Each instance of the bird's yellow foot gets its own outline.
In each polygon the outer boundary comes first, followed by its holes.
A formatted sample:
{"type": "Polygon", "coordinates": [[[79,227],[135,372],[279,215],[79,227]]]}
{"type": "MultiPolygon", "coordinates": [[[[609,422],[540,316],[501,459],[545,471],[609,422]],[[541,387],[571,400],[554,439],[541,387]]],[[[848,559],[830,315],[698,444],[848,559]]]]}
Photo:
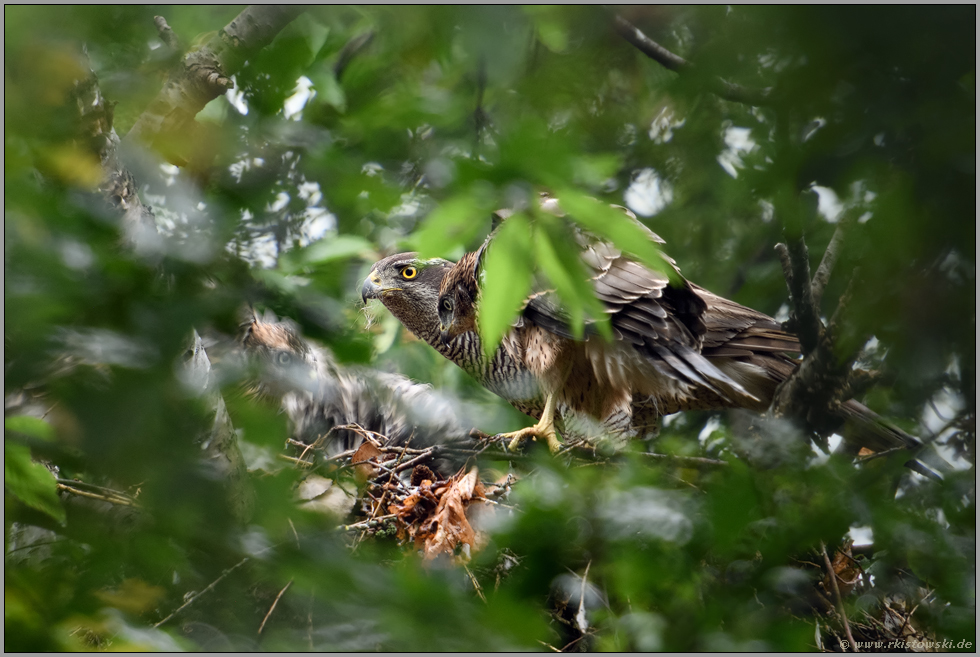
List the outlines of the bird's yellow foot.
{"type": "Polygon", "coordinates": [[[501,438],[510,440],[508,451],[515,451],[522,440],[529,437],[534,438],[540,437],[546,439],[551,453],[556,454],[561,448],[562,444],[555,429],[555,422],[556,398],[554,394],[550,394],[546,397],[545,405],[539,420],[534,426],[525,428],[517,431],[501,434],[501,438]]]}
{"type": "Polygon", "coordinates": [[[498,435],[501,439],[510,441],[508,444],[507,449],[512,452],[516,452],[522,440],[528,439],[543,438],[547,441],[549,449],[552,454],[556,454],[561,448],[562,444],[553,426],[549,427],[541,427],[540,422],[536,425],[512,432],[505,433],[498,435]]]}

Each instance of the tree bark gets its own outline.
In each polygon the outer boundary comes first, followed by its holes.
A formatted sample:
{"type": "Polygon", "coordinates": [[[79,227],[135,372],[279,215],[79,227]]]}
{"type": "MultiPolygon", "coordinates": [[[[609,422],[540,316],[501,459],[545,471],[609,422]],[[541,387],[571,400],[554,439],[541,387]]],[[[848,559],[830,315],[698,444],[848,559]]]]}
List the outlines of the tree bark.
{"type": "Polygon", "coordinates": [[[195,116],[212,100],[232,87],[230,77],[238,71],[248,58],[269,44],[279,32],[304,10],[301,6],[257,5],[248,7],[200,48],[187,53],[160,92],[138,119],[126,137],[126,141],[153,144],[161,137],[186,130],[193,124],[195,116]]]}

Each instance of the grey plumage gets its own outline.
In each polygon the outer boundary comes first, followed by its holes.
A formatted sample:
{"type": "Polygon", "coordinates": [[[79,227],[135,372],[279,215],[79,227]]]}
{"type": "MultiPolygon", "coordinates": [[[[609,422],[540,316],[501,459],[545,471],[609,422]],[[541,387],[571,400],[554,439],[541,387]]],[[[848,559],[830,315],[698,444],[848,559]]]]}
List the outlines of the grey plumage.
{"type": "MultiPolygon", "coordinates": [[[[426,385],[415,383],[403,376],[355,366],[344,366],[337,363],[328,350],[302,338],[297,327],[287,320],[281,322],[271,315],[261,319],[249,310],[243,321],[240,343],[253,366],[259,369],[252,384],[253,392],[279,401],[290,420],[294,439],[307,445],[325,437],[322,448],[328,456],[356,448],[363,439],[356,431],[334,428],[352,423],[386,437],[388,445],[411,446],[421,448],[433,445],[472,445],[473,441],[460,423],[458,409],[447,399],[426,385]]],[[[459,465],[443,458],[436,466],[444,476],[452,474],[459,465]]]]}

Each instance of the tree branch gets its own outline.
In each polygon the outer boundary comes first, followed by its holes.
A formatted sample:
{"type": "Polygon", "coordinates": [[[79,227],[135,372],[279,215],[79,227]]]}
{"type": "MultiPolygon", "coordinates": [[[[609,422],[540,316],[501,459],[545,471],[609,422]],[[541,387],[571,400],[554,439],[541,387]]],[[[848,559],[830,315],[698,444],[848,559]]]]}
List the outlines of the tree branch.
{"type": "Polygon", "coordinates": [[[788,241],[789,245],[780,243],[776,247],[791,295],[794,307],[795,329],[800,340],[803,354],[807,355],[815,349],[820,338],[821,326],[817,309],[814,302],[810,281],[809,258],[808,251],[804,240],[802,236],[788,241]]]}
{"type": "Polygon", "coordinates": [[[163,16],[154,16],[154,23],[157,28],[159,36],[165,45],[172,51],[176,53],[180,51],[178,38],[163,16]]]}
{"type": "Polygon", "coordinates": [[[375,31],[370,29],[362,33],[351,38],[342,48],[334,65],[334,75],[338,82],[339,82],[347,67],[356,55],[369,45],[375,36],[375,31]]]}
{"type": "Polygon", "coordinates": [[[200,48],[187,53],[182,60],[183,65],[173,72],[164,87],[137,120],[125,139],[132,142],[153,143],[162,137],[187,130],[194,123],[194,117],[212,100],[231,87],[230,76],[237,72],[247,59],[270,43],[277,34],[304,9],[300,6],[259,5],[248,7],[200,48]]]}
{"type": "Polygon", "coordinates": [[[679,72],[690,67],[689,63],[681,57],[671,52],[651,39],[633,25],[618,15],[613,16],[613,26],[616,32],[644,54],[669,70],[679,72]]]}
{"type": "Polygon", "coordinates": [[[845,213],[838,224],[825,252],[811,283],[811,291],[814,307],[819,308],[824,291],[843,246],[844,237],[856,219],[854,212],[850,211],[845,213]]]}
{"type": "Polygon", "coordinates": [[[155,630],[176,616],[180,612],[189,606],[204,594],[211,590],[228,575],[249,561],[249,557],[245,557],[235,565],[223,571],[219,577],[206,587],[192,596],[183,604],[166,617],[152,626],[155,630]]]}
{"type": "MultiPolygon", "coordinates": [[[[617,14],[613,16],[613,27],[618,34],[643,53],[669,70],[680,73],[694,69],[694,65],[683,58],[673,53],[648,37],[640,30],[617,14]]],[[[717,77],[709,82],[710,92],[726,100],[756,106],[772,104],[772,88],[757,89],[747,88],[717,77]]]]}

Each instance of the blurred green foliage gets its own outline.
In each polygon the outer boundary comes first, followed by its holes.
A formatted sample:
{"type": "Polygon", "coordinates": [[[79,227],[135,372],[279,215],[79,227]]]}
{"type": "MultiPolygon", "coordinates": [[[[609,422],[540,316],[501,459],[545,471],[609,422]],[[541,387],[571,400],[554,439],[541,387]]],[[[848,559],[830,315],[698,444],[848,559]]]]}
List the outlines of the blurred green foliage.
{"type": "MultiPolygon", "coordinates": [[[[536,650],[577,640],[551,612],[569,580],[597,588],[588,606],[590,634],[569,647],[622,650],[815,650],[815,626],[804,600],[822,572],[807,566],[822,541],[833,548],[853,526],[871,528],[875,547],[863,563],[875,586],[845,602],[853,620],[891,593],[921,603],[912,622],[935,637],[975,641],[975,482],[973,428],[942,425],[952,417],[975,418],[975,15],[965,7],[628,7],[622,15],[696,67],[677,75],[642,55],[610,29],[610,12],[596,7],[311,7],[235,75],[236,90],[213,101],[199,119],[207,128],[192,140],[205,167],[181,171],[151,154],[133,164],[142,200],[153,208],[164,242],[144,252],[124,246],[117,217],[92,195],[101,167],[80,138],[73,82],[93,69],[123,137],[179,60],[157,37],[152,16],[164,15],[186,49],[197,47],[239,13],[235,7],[5,6],[5,650],[536,650]],[[460,396],[485,431],[510,430],[527,421],[376,309],[368,327],[357,291],[374,258],[406,248],[453,259],[481,244],[496,207],[526,207],[541,188],[557,193],[578,221],[649,262],[660,261],[605,202],[630,206],[660,236],[688,279],[773,316],[788,300],[773,244],[803,232],[815,266],[842,215],[858,217],[823,302],[828,317],[858,267],[841,344],[885,376],[864,402],[959,460],[943,483],[920,480],[888,458],[858,467],[842,455],[817,456],[788,424],[769,425],[761,442],[746,444],[738,416],[690,412],[664,427],[657,451],[724,458],[729,466],[703,470],[651,459],[637,447],[596,466],[568,468],[535,451],[510,499],[520,511],[501,514],[469,568],[487,596],[482,602],[463,568],[429,568],[391,539],[367,540],[352,551],[332,520],[296,507],[293,496],[301,474],[272,458],[287,432],[274,406],[255,406],[231,383],[224,389],[258,497],[252,518],[244,525],[234,515],[221,478],[202,465],[200,440],[211,429],[211,408],[182,383],[179,364],[194,329],[234,335],[241,302],[252,301],[299,322],[306,335],[328,344],[339,359],[395,370],[460,396]],[[134,495],[138,509],[56,493],[53,469],[62,481],[75,479],[134,495]],[[755,109],[706,92],[716,75],[749,88],[772,87],[772,104],[755,109]],[[152,626],[224,574],[220,582],[171,621],[152,626]],[[374,37],[338,68],[347,44],[370,31],[374,37]],[[262,633],[257,629],[289,581],[262,633]]],[[[560,226],[530,214],[499,234],[513,248],[492,250],[486,296],[489,338],[503,333],[536,265],[557,285],[578,322],[595,303],[576,280],[560,226]]]]}

